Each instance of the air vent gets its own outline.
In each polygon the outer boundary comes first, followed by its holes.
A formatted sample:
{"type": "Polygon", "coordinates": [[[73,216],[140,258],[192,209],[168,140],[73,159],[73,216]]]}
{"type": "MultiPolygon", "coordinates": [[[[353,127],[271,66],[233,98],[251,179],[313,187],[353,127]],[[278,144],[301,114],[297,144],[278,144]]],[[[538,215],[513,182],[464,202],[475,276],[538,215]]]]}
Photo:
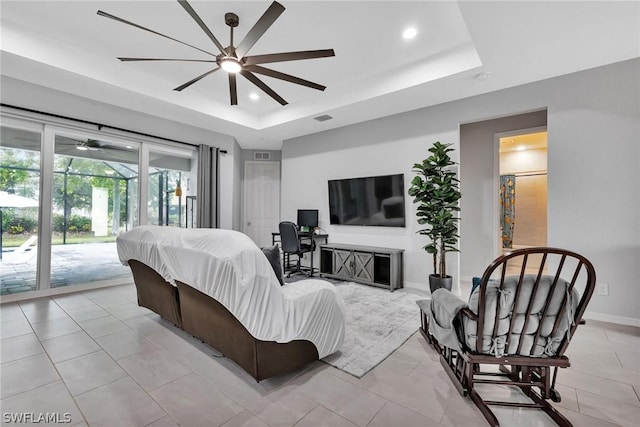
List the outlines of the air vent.
{"type": "Polygon", "coordinates": [[[254,160],[269,160],[270,158],[270,153],[268,152],[254,152],[254,160]]]}
{"type": "Polygon", "coordinates": [[[316,120],[320,122],[326,121],[332,119],[333,119],[333,117],[329,115],[320,115],[322,116],[315,117],[314,120],[316,120]]]}

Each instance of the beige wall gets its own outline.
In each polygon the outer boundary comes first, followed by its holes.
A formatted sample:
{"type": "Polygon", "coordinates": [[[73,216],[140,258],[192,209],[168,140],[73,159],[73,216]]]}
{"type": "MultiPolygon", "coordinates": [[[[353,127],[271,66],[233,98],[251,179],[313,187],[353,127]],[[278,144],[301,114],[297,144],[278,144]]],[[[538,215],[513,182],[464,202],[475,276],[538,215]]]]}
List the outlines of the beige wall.
{"type": "Polygon", "coordinates": [[[543,246],[547,244],[547,149],[532,149],[523,151],[508,151],[500,154],[500,174],[516,174],[516,202],[516,209],[513,242],[514,247],[527,246],[543,246]],[[526,173],[535,173],[530,176],[526,173]]]}
{"type": "MultiPolygon", "coordinates": [[[[496,135],[534,128],[543,128],[547,126],[547,111],[543,110],[506,116],[498,118],[467,123],[460,126],[460,161],[461,189],[463,196],[461,200],[460,255],[461,261],[461,277],[469,280],[481,272],[499,255],[501,246],[499,217],[498,182],[499,163],[495,142],[496,135]]],[[[509,168],[504,172],[513,172],[509,168]]],[[[511,161],[516,164],[521,162],[511,161]]]]}
{"type": "Polygon", "coordinates": [[[544,171],[546,172],[547,168],[547,149],[529,149],[531,150],[505,152],[500,154],[500,174],[513,174],[544,171]]]}
{"type": "Polygon", "coordinates": [[[520,176],[516,176],[516,206],[515,223],[513,241],[513,245],[517,247],[522,246],[545,246],[547,242],[547,176],[546,175],[520,176]]]}

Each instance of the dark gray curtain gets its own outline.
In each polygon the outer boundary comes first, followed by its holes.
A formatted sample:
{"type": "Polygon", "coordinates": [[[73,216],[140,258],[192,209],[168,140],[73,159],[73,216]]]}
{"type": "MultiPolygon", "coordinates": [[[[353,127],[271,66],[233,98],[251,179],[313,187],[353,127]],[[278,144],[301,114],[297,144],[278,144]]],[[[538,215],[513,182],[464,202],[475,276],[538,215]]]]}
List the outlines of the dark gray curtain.
{"type": "Polygon", "coordinates": [[[196,226],[200,228],[218,228],[218,212],[219,208],[218,197],[218,148],[209,146],[204,144],[199,146],[198,151],[197,202],[197,211],[196,226]]]}

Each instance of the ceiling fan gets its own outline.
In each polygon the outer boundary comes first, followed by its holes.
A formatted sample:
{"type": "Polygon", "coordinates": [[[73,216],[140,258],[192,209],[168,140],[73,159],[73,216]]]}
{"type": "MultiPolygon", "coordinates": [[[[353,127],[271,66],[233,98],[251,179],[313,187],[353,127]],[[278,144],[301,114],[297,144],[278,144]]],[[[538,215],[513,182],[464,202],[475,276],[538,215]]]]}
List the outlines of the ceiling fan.
{"type": "Polygon", "coordinates": [[[82,151],[102,151],[106,150],[113,151],[130,151],[127,148],[116,145],[112,145],[105,142],[90,138],[84,139],[78,139],[60,135],[56,135],[56,144],[63,145],[69,148],[73,147],[77,150],[82,151]]]}
{"type": "Polygon", "coordinates": [[[118,57],[122,61],[161,61],[200,62],[216,64],[214,68],[175,88],[176,91],[181,91],[209,75],[221,69],[228,73],[230,96],[230,105],[238,105],[236,79],[236,75],[240,74],[283,106],[289,103],[254,74],[260,74],[322,91],[326,88],[325,86],[265,67],[258,64],[282,62],[336,56],[333,49],[288,52],[247,56],[249,51],[283,12],[285,8],[278,2],[274,1],[238,45],[234,47],[234,29],[239,23],[239,17],[233,13],[225,13],[225,24],[230,27],[230,44],[226,48],[222,45],[191,6],[186,0],[178,0],[179,3],[206,34],[220,52],[216,54],[181,41],[153,30],[115,16],[100,10],[96,11],[98,15],[118,21],[188,46],[213,57],[209,59],[146,58],[118,57]]]}
{"type": "Polygon", "coordinates": [[[76,145],[76,149],[83,151],[88,151],[86,150],[94,151],[101,150],[102,148],[101,144],[97,140],[89,139],[86,141],[79,141],[76,145]]]}

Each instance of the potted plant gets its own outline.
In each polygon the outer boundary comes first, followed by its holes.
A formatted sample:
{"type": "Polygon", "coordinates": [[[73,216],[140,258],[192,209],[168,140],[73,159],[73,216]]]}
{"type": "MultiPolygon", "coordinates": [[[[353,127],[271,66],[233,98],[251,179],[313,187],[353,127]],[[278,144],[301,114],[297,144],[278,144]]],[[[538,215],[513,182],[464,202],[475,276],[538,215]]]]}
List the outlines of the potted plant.
{"type": "Polygon", "coordinates": [[[459,210],[458,202],[461,196],[459,189],[459,181],[453,168],[457,163],[452,160],[448,153],[454,150],[450,144],[443,144],[437,141],[428,151],[432,154],[421,162],[414,164],[413,171],[419,174],[412,179],[408,194],[414,198],[414,204],[418,204],[417,213],[417,223],[427,227],[416,232],[430,237],[430,242],[422,248],[427,252],[433,255],[433,273],[429,277],[430,289],[432,293],[438,288],[443,287],[451,291],[452,277],[446,272],[446,253],[451,252],[458,252],[456,245],[459,237],[458,232],[459,210]]]}

